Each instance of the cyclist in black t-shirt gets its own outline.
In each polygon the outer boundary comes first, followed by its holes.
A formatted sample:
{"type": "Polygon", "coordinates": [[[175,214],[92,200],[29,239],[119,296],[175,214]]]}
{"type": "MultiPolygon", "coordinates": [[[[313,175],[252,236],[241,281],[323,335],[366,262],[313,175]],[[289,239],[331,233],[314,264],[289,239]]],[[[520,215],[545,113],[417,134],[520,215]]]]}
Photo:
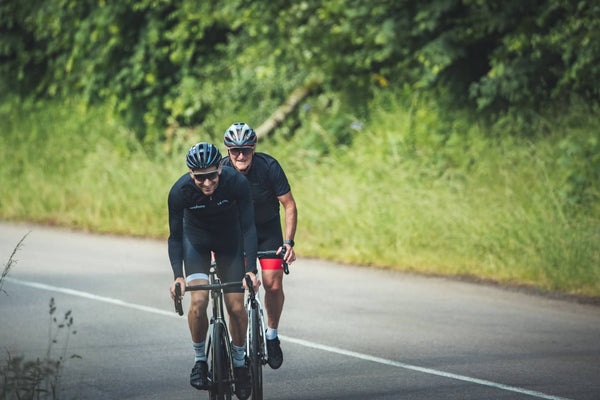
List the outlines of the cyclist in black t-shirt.
{"type": "MultiPolygon", "coordinates": [[[[168,201],[170,235],[168,241],[169,256],[175,280],[170,287],[171,297],[175,296],[175,283],[179,282],[184,293],[186,284],[191,285],[207,284],[212,251],[217,262],[218,274],[223,282],[242,281],[245,274],[250,275],[255,289],[259,287],[256,264],[257,239],[252,202],[248,181],[233,168],[221,166],[221,155],[216,146],[206,143],[198,143],[189,150],[186,161],[189,171],[179,178],[170,190],[168,201]],[[248,261],[244,263],[244,252],[248,261]]],[[[250,396],[249,372],[244,360],[247,319],[244,307],[244,291],[240,284],[240,289],[225,289],[225,301],[230,319],[230,329],[236,379],[236,393],[241,400],[250,396]]],[[[197,389],[207,389],[207,367],[205,347],[206,334],[208,329],[207,308],[209,301],[209,291],[193,291],[191,295],[191,301],[188,319],[194,349],[196,354],[194,367],[190,377],[190,384],[197,389]]]]}
{"type": "MultiPolygon", "coordinates": [[[[223,165],[232,166],[246,177],[250,183],[254,205],[256,226],[258,238],[258,251],[278,249],[281,253],[281,246],[286,246],[285,261],[290,265],[296,258],[294,250],[294,239],[297,223],[297,208],[286,175],[276,159],[265,153],[255,152],[257,138],[254,130],[244,123],[235,123],[224,133],[224,143],[228,150],[229,157],[223,158],[223,165]],[[284,209],[285,232],[282,232],[280,220],[280,202],[284,209]]],[[[266,334],[268,350],[268,364],[275,369],[280,367],[283,361],[283,357],[278,336],[278,326],[284,303],[282,259],[260,259],[262,274],[262,282],[265,288],[265,306],[268,317],[268,328],[266,334]]]]}

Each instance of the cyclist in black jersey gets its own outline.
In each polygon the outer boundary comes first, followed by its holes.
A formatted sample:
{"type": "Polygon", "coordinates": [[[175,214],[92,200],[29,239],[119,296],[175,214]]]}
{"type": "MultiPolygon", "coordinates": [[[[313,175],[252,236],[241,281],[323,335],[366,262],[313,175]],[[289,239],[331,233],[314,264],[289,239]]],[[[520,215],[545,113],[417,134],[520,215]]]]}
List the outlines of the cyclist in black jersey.
{"type": "MultiPolygon", "coordinates": [[[[255,219],[258,238],[258,251],[278,249],[281,253],[281,246],[286,246],[285,261],[290,265],[296,258],[294,250],[294,239],[297,223],[297,209],[287,177],[276,159],[266,153],[254,152],[257,138],[253,129],[244,123],[233,123],[224,134],[224,143],[228,150],[229,156],[223,159],[223,165],[234,167],[248,179],[254,203],[255,219]],[[280,202],[284,209],[285,232],[282,232],[280,220],[280,202]]],[[[270,366],[275,369],[280,367],[283,361],[283,357],[278,336],[278,326],[284,303],[282,259],[261,259],[262,281],[265,288],[265,306],[268,317],[268,328],[266,334],[268,350],[268,361],[270,366]]]]}
{"type": "MultiPolygon", "coordinates": [[[[170,287],[171,297],[175,296],[175,283],[179,282],[184,293],[186,284],[191,285],[207,284],[212,251],[216,260],[219,276],[223,282],[242,281],[245,274],[249,274],[256,290],[259,286],[256,263],[257,237],[254,222],[254,210],[248,181],[235,169],[221,165],[221,155],[216,146],[206,143],[198,143],[189,150],[186,161],[189,171],[179,178],[170,191],[168,198],[169,224],[168,252],[175,280],[170,287]],[[244,254],[248,257],[245,263],[244,254]]],[[[240,288],[225,289],[225,301],[229,316],[236,381],[236,394],[241,400],[250,396],[250,385],[247,367],[244,360],[247,319],[243,301],[244,291],[240,284],[240,288]]],[[[188,321],[196,357],[190,380],[191,385],[198,389],[207,389],[206,334],[208,329],[207,310],[209,299],[209,291],[193,291],[191,295],[191,301],[188,317],[188,321]]]]}

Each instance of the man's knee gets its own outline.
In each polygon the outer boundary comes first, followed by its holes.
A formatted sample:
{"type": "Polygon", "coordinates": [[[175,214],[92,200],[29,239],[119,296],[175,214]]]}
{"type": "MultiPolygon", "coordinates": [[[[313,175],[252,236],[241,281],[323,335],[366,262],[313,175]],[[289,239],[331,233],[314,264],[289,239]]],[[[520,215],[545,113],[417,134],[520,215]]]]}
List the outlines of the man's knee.
{"type": "Polygon", "coordinates": [[[270,271],[266,273],[263,270],[263,285],[266,291],[272,293],[283,292],[283,271],[270,271]]]}
{"type": "Polygon", "coordinates": [[[244,293],[226,293],[225,296],[227,310],[230,315],[234,315],[238,317],[246,315],[244,305],[244,293]]]}
{"type": "Polygon", "coordinates": [[[206,311],[208,306],[208,296],[203,296],[200,295],[196,296],[192,296],[190,304],[190,311],[191,315],[195,318],[200,318],[206,315],[206,311]]]}

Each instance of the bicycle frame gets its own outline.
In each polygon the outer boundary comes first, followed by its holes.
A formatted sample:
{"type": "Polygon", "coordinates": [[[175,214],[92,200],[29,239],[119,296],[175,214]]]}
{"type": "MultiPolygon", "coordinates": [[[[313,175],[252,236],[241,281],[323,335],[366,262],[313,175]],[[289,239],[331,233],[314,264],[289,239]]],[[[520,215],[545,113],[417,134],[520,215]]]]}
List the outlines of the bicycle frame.
{"type": "MultiPolygon", "coordinates": [[[[209,276],[209,285],[186,286],[186,291],[201,290],[211,290],[212,312],[207,340],[207,358],[210,358],[209,371],[209,390],[211,399],[230,399],[234,390],[235,378],[229,333],[225,319],[225,314],[223,304],[223,288],[240,285],[240,282],[221,283],[216,274],[216,264],[212,261],[209,276]],[[227,365],[223,371],[220,367],[223,363],[227,365]],[[224,350],[219,349],[222,345],[224,350]]],[[[246,274],[245,278],[249,293],[245,300],[245,304],[248,320],[248,327],[246,333],[246,355],[249,361],[250,373],[252,388],[252,400],[262,400],[263,395],[262,382],[262,368],[268,361],[267,341],[265,333],[266,326],[262,304],[258,292],[254,292],[250,277],[246,274]]],[[[175,307],[179,315],[183,315],[181,300],[181,289],[177,283],[175,289],[175,307]]],[[[258,258],[283,258],[285,251],[284,246],[280,255],[275,251],[266,251],[258,252],[258,258]]],[[[289,273],[287,263],[283,262],[285,274],[289,273]]]]}
{"type": "MultiPolygon", "coordinates": [[[[217,399],[223,394],[225,398],[229,398],[233,392],[233,386],[235,378],[233,368],[233,360],[231,350],[231,343],[225,317],[223,302],[223,291],[221,287],[212,289],[211,288],[212,310],[213,314],[210,321],[207,342],[207,359],[211,358],[209,382],[209,390],[211,397],[217,399]],[[224,361],[226,365],[225,369],[220,365],[218,352],[222,350],[221,346],[225,347],[226,356],[224,361]],[[221,375],[222,371],[225,374],[221,375]]],[[[210,285],[220,285],[220,280],[216,275],[215,266],[213,265],[210,270],[209,279],[210,285]]]]}
{"type": "MultiPolygon", "coordinates": [[[[223,301],[224,294],[223,289],[227,287],[241,286],[241,282],[233,282],[221,283],[216,273],[216,264],[212,263],[209,273],[209,285],[201,285],[187,286],[185,291],[204,290],[210,290],[212,303],[212,314],[209,327],[207,341],[207,359],[210,359],[208,380],[209,384],[210,399],[231,399],[234,392],[234,388],[235,376],[233,368],[233,359],[231,351],[231,342],[225,316],[223,301]]],[[[175,288],[175,307],[179,315],[183,315],[183,311],[181,301],[181,289],[178,282],[175,288]]]]}

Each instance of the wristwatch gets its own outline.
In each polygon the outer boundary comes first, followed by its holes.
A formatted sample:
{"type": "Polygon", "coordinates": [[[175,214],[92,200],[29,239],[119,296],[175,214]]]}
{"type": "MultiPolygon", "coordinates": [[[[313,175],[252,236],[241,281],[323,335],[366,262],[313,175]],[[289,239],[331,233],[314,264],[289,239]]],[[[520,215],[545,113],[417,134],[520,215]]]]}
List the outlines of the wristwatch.
{"type": "Polygon", "coordinates": [[[290,245],[293,248],[295,244],[294,240],[293,239],[291,240],[284,240],[283,243],[286,244],[290,245]]]}

